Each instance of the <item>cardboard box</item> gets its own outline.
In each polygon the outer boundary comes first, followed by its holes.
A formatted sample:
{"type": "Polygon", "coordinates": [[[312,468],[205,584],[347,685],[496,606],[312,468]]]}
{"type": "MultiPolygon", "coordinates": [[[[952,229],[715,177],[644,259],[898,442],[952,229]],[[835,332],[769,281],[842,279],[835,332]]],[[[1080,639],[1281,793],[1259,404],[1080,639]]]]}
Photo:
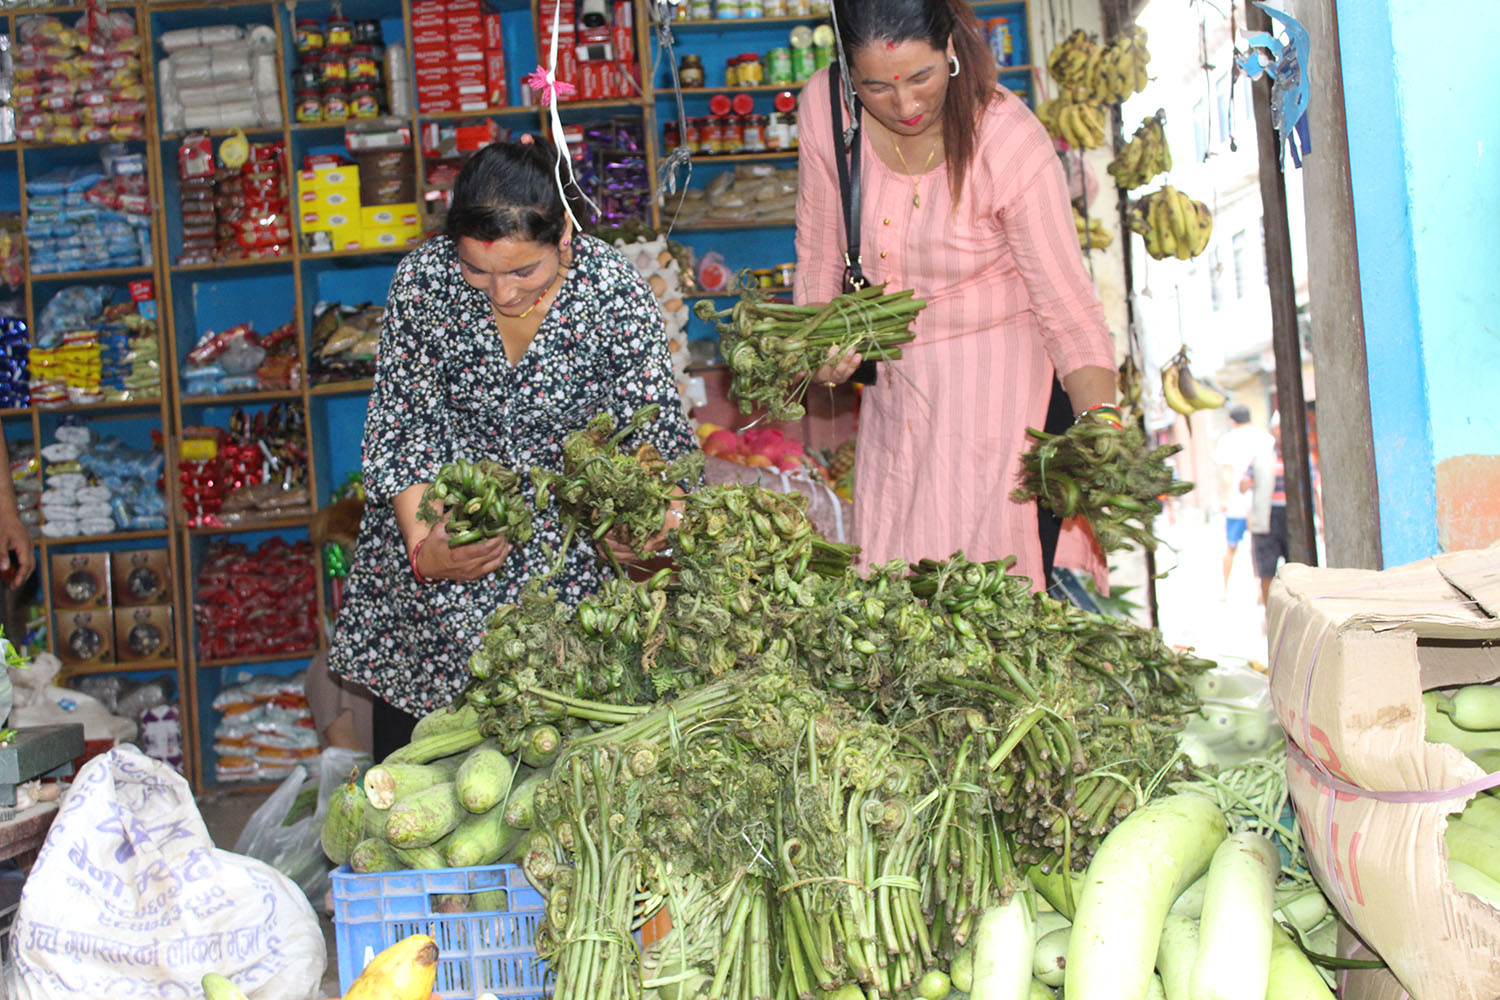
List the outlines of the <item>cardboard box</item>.
{"type": "Polygon", "coordinates": [[[115,607],[153,605],[171,602],[172,582],[169,553],[165,547],[115,552],[111,556],[112,595],[115,607]]]}
{"type": "Polygon", "coordinates": [[[50,580],[53,608],[60,609],[108,608],[111,603],[111,589],[110,554],[106,552],[52,554],[50,562],[50,580]]]}
{"type": "Polygon", "coordinates": [[[361,240],[363,248],[384,248],[416,245],[422,239],[422,228],[419,222],[409,225],[396,225],[363,227],[361,240]]]}
{"type": "Polygon", "coordinates": [[[582,100],[599,100],[607,97],[606,78],[609,63],[595,61],[581,63],[578,79],[578,97],[582,100]]]}
{"type": "Polygon", "coordinates": [[[356,222],[336,227],[330,230],[334,250],[359,249],[364,248],[363,235],[363,228],[356,222]]]}
{"type": "Polygon", "coordinates": [[[490,105],[497,107],[509,106],[509,99],[507,77],[507,68],[503,51],[497,49],[487,52],[485,61],[488,90],[487,95],[490,105]]]}
{"type": "Polygon", "coordinates": [[[446,43],[442,48],[418,50],[414,51],[415,78],[420,82],[425,74],[430,77],[434,70],[445,71],[451,59],[446,43]]]}
{"type": "Polygon", "coordinates": [[[1486,772],[1456,748],[1425,739],[1428,707],[1420,695],[1426,690],[1497,681],[1500,663],[1494,644],[1500,640],[1499,544],[1483,551],[1458,551],[1381,572],[1284,566],[1272,586],[1267,612],[1272,704],[1287,735],[1287,780],[1310,869],[1347,924],[1383,959],[1411,996],[1449,1000],[1493,1000],[1500,992],[1500,910],[1457,888],[1449,881],[1445,832],[1451,814],[1462,810],[1486,772]]]}
{"type": "Polygon", "coordinates": [[[113,614],[116,663],[124,663],[170,661],[175,659],[175,638],[171,605],[144,605],[133,607],[116,607],[113,614]]]}
{"type": "Polygon", "coordinates": [[[461,100],[465,97],[486,97],[488,90],[488,80],[484,65],[480,63],[465,63],[454,66],[451,73],[451,84],[455,93],[461,100]]]}
{"type": "Polygon", "coordinates": [[[57,655],[65,665],[83,666],[114,663],[114,638],[113,613],[107,608],[57,610],[55,614],[55,636],[57,655]]]}
{"type": "Polygon", "coordinates": [[[485,13],[483,23],[486,49],[503,49],[504,45],[503,30],[503,22],[500,14],[490,13],[485,13]]]}
{"type": "Polygon", "coordinates": [[[634,42],[634,29],[628,26],[621,26],[617,24],[611,29],[610,40],[617,58],[623,61],[633,61],[635,49],[634,42]]]}
{"type": "Polygon", "coordinates": [[[345,227],[359,225],[359,210],[357,206],[353,210],[335,211],[325,209],[303,212],[300,218],[300,228],[303,233],[318,232],[330,232],[345,227]]]}
{"type": "Polygon", "coordinates": [[[420,215],[416,202],[411,203],[362,207],[360,211],[360,225],[366,229],[399,226],[420,226],[420,215]]]}

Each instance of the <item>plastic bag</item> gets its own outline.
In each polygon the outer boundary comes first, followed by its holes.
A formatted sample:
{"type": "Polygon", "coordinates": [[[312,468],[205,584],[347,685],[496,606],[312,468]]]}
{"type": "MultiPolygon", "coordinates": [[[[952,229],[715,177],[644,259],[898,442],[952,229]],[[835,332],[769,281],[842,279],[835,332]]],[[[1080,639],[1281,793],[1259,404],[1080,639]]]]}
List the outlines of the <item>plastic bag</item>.
{"type": "Polygon", "coordinates": [[[234,846],[235,852],[266,862],[291,879],[311,897],[320,900],[331,884],[329,874],[332,868],[321,847],[320,832],[332,793],[339,786],[370,765],[370,757],[362,752],[340,748],[327,748],[318,758],[292,770],[277,789],[250,818],[234,846]]]}
{"type": "Polygon", "coordinates": [[[117,747],[89,761],[79,773],[58,814],[24,888],[13,931],[14,964],[7,995],[24,1000],[71,1000],[76,997],[197,997],[204,973],[223,974],[256,1000],[316,1000],[326,964],[326,945],[310,903],[290,880],[262,862],[215,848],[184,778],[132,747],[117,747]]]}
{"type": "Polygon", "coordinates": [[[1194,686],[1204,705],[1198,715],[1190,719],[1184,728],[1181,744],[1183,750],[1196,765],[1232,767],[1262,755],[1285,739],[1272,704],[1267,677],[1245,663],[1224,662],[1195,679],[1194,686]]]}

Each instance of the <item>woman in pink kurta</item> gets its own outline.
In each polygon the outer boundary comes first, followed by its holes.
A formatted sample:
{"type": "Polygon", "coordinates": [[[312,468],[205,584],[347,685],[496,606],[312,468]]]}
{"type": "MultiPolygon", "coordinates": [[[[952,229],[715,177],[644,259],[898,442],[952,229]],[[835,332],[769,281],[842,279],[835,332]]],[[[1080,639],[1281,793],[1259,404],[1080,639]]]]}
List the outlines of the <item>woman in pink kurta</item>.
{"type": "MultiPolygon", "coordinates": [[[[866,565],[895,559],[944,558],[961,549],[971,559],[1017,558],[1015,570],[1043,587],[1036,505],[1009,499],[1019,480],[1026,428],[1043,426],[1056,369],[1078,414],[1114,401],[1114,354],[1102,310],[1082,263],[1063,172],[1049,137],[1023,101],[994,84],[996,68],[965,0],[841,0],[836,12],[862,114],[862,257],[865,276],[891,290],[910,288],[927,301],[901,360],[879,365],[878,381],[862,395],[856,466],[856,538],[866,565]],[[947,150],[971,147],[958,198],[953,198],[955,172],[947,150]],[[955,137],[963,84],[969,84],[971,135],[955,137]],[[982,94],[962,74],[976,74],[989,85],[982,94]]],[[[796,301],[825,301],[841,291],[846,243],[832,138],[829,77],[823,69],[801,91],[796,301]]],[[[1086,530],[1066,526],[1056,564],[1096,569],[1086,530]]],[[[851,355],[814,373],[814,379],[831,384],[849,378],[859,360],[851,355]]]]}

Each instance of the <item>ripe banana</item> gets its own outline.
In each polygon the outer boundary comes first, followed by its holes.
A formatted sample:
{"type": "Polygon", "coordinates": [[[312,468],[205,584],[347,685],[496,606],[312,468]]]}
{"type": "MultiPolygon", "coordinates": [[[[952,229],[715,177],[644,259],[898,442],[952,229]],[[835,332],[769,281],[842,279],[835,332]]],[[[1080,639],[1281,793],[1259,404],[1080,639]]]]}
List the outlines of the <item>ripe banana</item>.
{"type": "Polygon", "coordinates": [[[438,949],[430,935],[414,934],[385,949],[374,957],[344,995],[343,1000],[426,1000],[431,995],[436,976],[438,949]]]}
{"type": "Polygon", "coordinates": [[[1104,103],[1121,103],[1133,94],[1144,90],[1149,80],[1145,67],[1151,57],[1146,45],[1146,31],[1137,27],[1124,32],[1104,46],[1097,61],[1088,63],[1087,84],[1094,100],[1104,103]]]}
{"type": "Polygon", "coordinates": [[[203,976],[200,984],[206,1000],[248,1000],[246,994],[237,987],[232,981],[217,973],[210,972],[203,976]]]}
{"type": "Polygon", "coordinates": [[[1080,86],[1088,87],[1090,79],[1090,66],[1097,67],[1101,54],[1098,44],[1081,29],[1076,29],[1053,48],[1048,57],[1048,70],[1053,79],[1062,87],[1080,86]]]}
{"type": "Polygon", "coordinates": [[[1072,147],[1082,149],[1098,148],[1104,144],[1107,137],[1105,112],[1099,105],[1071,100],[1065,96],[1044,101],[1037,109],[1037,115],[1049,134],[1068,143],[1072,147]]]}
{"type": "Polygon", "coordinates": [[[1139,405],[1142,395],[1142,374],[1133,356],[1128,353],[1119,366],[1117,384],[1121,408],[1132,408],[1139,405]]]}
{"type": "Polygon", "coordinates": [[[1081,248],[1085,250],[1106,248],[1113,242],[1113,233],[1104,227],[1102,221],[1097,218],[1087,220],[1074,208],[1074,221],[1081,248]]]}
{"type": "Polygon", "coordinates": [[[1169,407],[1179,414],[1187,415],[1198,410],[1215,409],[1223,406],[1227,401],[1225,394],[1196,378],[1190,370],[1186,349],[1182,348],[1162,369],[1162,384],[1164,396],[1169,407]]]}

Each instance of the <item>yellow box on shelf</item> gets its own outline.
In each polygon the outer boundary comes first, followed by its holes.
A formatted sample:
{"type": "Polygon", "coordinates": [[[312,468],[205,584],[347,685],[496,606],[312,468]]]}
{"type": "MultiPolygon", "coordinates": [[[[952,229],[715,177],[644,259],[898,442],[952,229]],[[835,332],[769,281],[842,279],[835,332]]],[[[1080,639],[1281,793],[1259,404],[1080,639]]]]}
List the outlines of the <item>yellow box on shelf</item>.
{"type": "Polygon", "coordinates": [[[321,206],[315,210],[303,210],[301,217],[301,231],[305,233],[316,232],[331,232],[343,229],[360,227],[357,212],[346,209],[340,210],[330,210],[321,206]]]}
{"type": "Polygon", "coordinates": [[[380,226],[366,226],[361,228],[363,247],[371,249],[410,246],[421,242],[422,229],[419,223],[404,224],[399,223],[394,225],[380,226]]]}
{"type": "Polygon", "coordinates": [[[366,229],[399,226],[420,226],[420,218],[418,206],[415,202],[386,205],[361,206],[359,214],[361,226],[366,229]]]}
{"type": "Polygon", "coordinates": [[[362,239],[364,231],[358,224],[349,224],[330,229],[334,250],[359,249],[365,247],[362,239]]]}

